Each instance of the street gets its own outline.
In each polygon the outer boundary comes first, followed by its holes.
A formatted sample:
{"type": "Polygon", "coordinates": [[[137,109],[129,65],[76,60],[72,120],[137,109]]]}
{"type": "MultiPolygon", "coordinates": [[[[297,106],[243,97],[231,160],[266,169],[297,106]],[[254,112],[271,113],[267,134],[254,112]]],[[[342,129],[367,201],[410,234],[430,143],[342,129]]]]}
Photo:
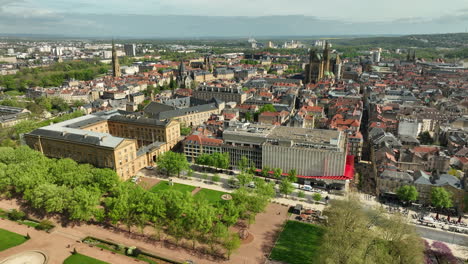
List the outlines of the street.
{"type": "Polygon", "coordinates": [[[417,232],[424,238],[455,244],[465,246],[468,244],[468,237],[467,235],[459,234],[452,232],[443,231],[439,229],[432,228],[416,225],[415,227],[417,232]]]}

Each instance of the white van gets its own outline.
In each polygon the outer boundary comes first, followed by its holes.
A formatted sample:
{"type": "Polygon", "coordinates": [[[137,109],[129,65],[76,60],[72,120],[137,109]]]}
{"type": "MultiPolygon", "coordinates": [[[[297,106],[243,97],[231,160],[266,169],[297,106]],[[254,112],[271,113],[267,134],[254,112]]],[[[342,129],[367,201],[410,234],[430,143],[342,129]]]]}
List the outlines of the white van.
{"type": "Polygon", "coordinates": [[[303,188],[303,190],[308,191],[312,191],[312,187],[309,185],[304,185],[303,188]]]}
{"type": "Polygon", "coordinates": [[[297,183],[292,183],[292,186],[297,189],[301,188],[299,187],[301,186],[297,183]]]}

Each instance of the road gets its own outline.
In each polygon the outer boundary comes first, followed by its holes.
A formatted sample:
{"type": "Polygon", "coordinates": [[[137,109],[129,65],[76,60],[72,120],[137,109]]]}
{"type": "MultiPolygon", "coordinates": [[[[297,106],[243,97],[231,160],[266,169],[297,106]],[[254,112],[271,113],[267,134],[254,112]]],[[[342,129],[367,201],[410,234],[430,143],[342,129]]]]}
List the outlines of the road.
{"type": "Polygon", "coordinates": [[[428,239],[440,241],[464,246],[468,243],[468,237],[467,235],[457,234],[458,233],[444,231],[437,229],[425,227],[420,226],[416,225],[416,231],[423,237],[428,239]]]}

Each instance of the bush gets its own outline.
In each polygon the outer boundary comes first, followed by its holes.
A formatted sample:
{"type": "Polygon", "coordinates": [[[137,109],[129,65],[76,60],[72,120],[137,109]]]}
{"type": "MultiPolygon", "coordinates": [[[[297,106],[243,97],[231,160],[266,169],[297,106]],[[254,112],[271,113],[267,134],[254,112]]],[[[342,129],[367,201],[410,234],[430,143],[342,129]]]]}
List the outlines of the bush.
{"type": "Polygon", "coordinates": [[[297,194],[298,197],[301,198],[305,198],[306,196],[304,191],[299,191],[297,194]]]}
{"type": "Polygon", "coordinates": [[[35,228],[39,230],[49,230],[53,228],[54,226],[54,225],[51,221],[47,220],[42,220],[35,228]]]}
{"type": "Polygon", "coordinates": [[[214,174],[212,177],[212,181],[215,182],[219,182],[221,178],[218,174],[214,174]]]}
{"type": "Polygon", "coordinates": [[[26,215],[24,212],[14,209],[10,211],[9,211],[7,215],[8,219],[15,221],[17,221],[25,219],[26,215]]]}
{"type": "Polygon", "coordinates": [[[313,199],[318,202],[319,201],[321,201],[322,197],[323,196],[319,193],[315,193],[314,195],[313,193],[313,199]]]}

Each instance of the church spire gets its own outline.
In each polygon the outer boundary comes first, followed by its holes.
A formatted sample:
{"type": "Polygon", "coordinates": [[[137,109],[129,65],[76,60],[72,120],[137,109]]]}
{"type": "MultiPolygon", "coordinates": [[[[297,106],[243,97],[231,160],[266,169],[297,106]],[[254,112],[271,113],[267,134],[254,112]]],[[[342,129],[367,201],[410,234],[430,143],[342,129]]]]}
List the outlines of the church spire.
{"type": "Polygon", "coordinates": [[[120,77],[121,75],[120,67],[118,58],[117,53],[115,46],[114,40],[112,40],[112,61],[113,77],[120,77]]]}
{"type": "Polygon", "coordinates": [[[323,53],[324,67],[323,71],[326,72],[330,72],[330,53],[329,44],[327,40],[325,43],[325,47],[323,53]]]}

